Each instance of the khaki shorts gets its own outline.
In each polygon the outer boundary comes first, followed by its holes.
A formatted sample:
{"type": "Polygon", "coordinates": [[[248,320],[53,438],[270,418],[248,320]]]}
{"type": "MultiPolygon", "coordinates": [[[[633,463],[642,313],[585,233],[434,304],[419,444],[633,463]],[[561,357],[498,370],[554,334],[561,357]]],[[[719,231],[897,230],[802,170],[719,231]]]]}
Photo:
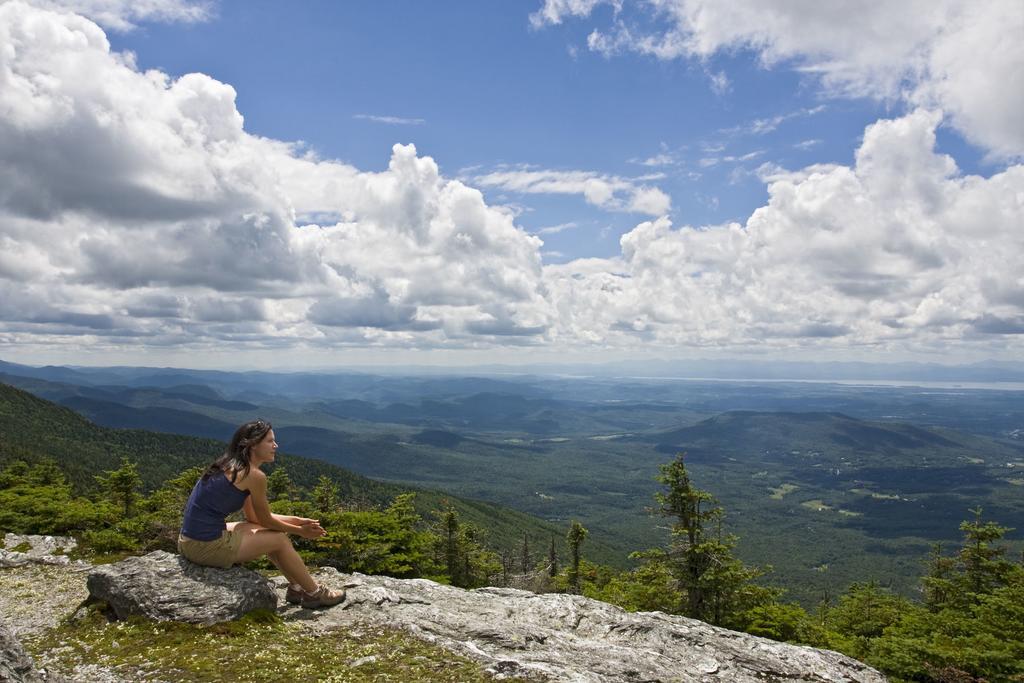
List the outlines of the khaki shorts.
{"type": "Polygon", "coordinates": [[[225,529],[220,538],[208,541],[195,540],[182,535],[178,539],[178,551],[189,560],[201,565],[225,568],[229,568],[234,564],[242,539],[242,534],[225,529]]]}

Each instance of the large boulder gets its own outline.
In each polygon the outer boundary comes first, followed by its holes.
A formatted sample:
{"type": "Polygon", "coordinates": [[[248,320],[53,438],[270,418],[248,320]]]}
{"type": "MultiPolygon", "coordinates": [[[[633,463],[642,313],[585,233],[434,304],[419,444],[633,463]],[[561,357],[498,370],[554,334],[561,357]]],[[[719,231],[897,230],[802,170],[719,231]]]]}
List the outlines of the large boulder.
{"type": "MultiPolygon", "coordinates": [[[[589,683],[672,681],[680,683],[760,683],[785,680],[825,683],[885,683],[885,677],[867,665],[835,652],[791,645],[720,628],[688,618],[656,612],[631,613],[609,604],[575,595],[534,593],[507,588],[458,589],[422,579],[403,580],[380,576],[345,575],[324,568],[316,578],[335,588],[346,587],[348,598],[342,606],[315,612],[287,606],[282,609],[286,617],[302,617],[304,626],[315,631],[352,628],[360,623],[404,628],[419,637],[485,663],[497,677],[538,675],[556,680],[589,683]]],[[[278,589],[286,587],[280,578],[278,589]]]]}
{"type": "Polygon", "coordinates": [[[44,680],[36,669],[32,660],[24,650],[19,641],[14,634],[0,618],[0,681],[18,683],[34,683],[44,680]]]}
{"type": "Polygon", "coordinates": [[[87,580],[90,601],[102,601],[107,603],[119,620],[137,614],[155,620],[210,624],[237,619],[255,609],[276,609],[277,598],[270,582],[256,572],[237,566],[227,569],[207,567],[195,564],[178,555],[162,551],[156,551],[143,556],[131,557],[113,564],[96,566],[90,573],[87,580]]]}

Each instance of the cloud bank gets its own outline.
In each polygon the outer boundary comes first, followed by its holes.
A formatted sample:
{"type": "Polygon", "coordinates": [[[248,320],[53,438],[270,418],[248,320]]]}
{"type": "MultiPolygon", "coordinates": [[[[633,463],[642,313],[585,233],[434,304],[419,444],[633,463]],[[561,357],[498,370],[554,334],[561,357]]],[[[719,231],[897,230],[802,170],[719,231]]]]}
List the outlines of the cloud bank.
{"type": "Polygon", "coordinates": [[[515,226],[507,212],[485,205],[480,191],[441,177],[433,160],[416,156],[415,147],[395,145],[387,172],[370,173],[298,153],[292,145],[246,134],[232,87],[201,74],[189,74],[175,80],[157,71],[138,72],[130,56],[112,53],[102,29],[83,17],[7,2],[0,11],[0,125],[0,215],[2,240],[0,317],[9,343],[89,334],[124,344],[143,337],[152,344],[226,340],[298,340],[312,344],[355,343],[437,343],[466,336],[533,334],[549,325],[549,306],[544,296],[538,240],[515,226]],[[298,218],[315,213],[331,215],[333,223],[303,224],[298,218]]]}
{"type": "Polygon", "coordinates": [[[771,198],[742,224],[691,227],[670,225],[667,196],[648,193],[635,181],[578,172],[517,170],[463,181],[443,177],[434,159],[419,156],[412,145],[394,145],[387,170],[375,174],[317,156],[298,145],[247,134],[232,87],[199,73],[176,78],[137,69],[130,55],[113,53],[101,27],[82,17],[10,1],[0,9],[0,187],[0,350],[29,346],[75,349],[86,343],[105,349],[169,347],[255,349],[377,347],[478,349],[530,345],[548,348],[707,348],[943,350],[962,344],[994,353],[1020,351],[1024,320],[1024,166],[1013,165],[987,179],[963,174],[933,146],[941,114],[927,107],[868,127],[852,164],[773,170],[765,176],[771,198]],[[593,204],[652,215],[622,237],[619,257],[543,265],[541,238],[523,231],[506,208],[489,205],[471,183],[520,191],[577,192],[593,204]]]}
{"type": "Polygon", "coordinates": [[[988,179],[960,175],[952,159],[933,151],[939,115],[922,109],[900,119],[870,125],[852,166],[817,166],[790,173],[777,172],[769,184],[770,200],[743,224],[674,228],[666,218],[643,223],[621,238],[621,258],[583,261],[548,268],[548,279],[568,335],[577,338],[631,338],[664,345],[757,347],[762,345],[863,346],[892,349],[913,347],[940,349],[952,343],[1024,332],[1024,169],[1016,165],[988,179]]]}

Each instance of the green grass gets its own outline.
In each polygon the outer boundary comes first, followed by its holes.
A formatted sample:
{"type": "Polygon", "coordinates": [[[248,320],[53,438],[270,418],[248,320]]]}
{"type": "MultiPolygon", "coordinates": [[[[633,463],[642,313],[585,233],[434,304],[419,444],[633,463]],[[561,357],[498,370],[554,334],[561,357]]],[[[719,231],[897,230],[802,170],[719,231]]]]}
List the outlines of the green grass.
{"type": "Polygon", "coordinates": [[[889,494],[883,494],[862,488],[849,489],[851,493],[868,496],[874,499],[881,500],[900,500],[900,496],[889,494]]]}
{"type": "Polygon", "coordinates": [[[771,493],[769,497],[775,500],[781,500],[788,494],[800,488],[800,487],[794,484],[784,483],[771,489],[771,493]]]}
{"type": "Polygon", "coordinates": [[[25,639],[25,647],[34,658],[49,669],[67,675],[79,664],[91,664],[114,669],[128,679],[159,678],[166,680],[212,681],[292,682],[431,681],[470,682],[494,680],[480,664],[418,640],[398,630],[366,626],[317,634],[283,620],[275,612],[255,611],[237,621],[208,626],[171,622],[155,622],[137,618],[109,623],[96,606],[81,620],[69,619],[57,627],[25,639]]]}

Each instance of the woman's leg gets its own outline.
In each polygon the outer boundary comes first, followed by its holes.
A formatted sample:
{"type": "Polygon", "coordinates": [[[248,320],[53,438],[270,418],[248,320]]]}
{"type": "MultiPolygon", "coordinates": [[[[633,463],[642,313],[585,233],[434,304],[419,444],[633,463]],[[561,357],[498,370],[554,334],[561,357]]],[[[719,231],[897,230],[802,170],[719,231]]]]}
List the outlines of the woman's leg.
{"type": "Polygon", "coordinates": [[[316,590],[318,586],[309,573],[302,559],[295,550],[287,534],[269,529],[250,522],[228,523],[233,533],[242,533],[242,540],[235,561],[241,563],[267,555],[291,583],[298,584],[309,593],[316,590]]]}

